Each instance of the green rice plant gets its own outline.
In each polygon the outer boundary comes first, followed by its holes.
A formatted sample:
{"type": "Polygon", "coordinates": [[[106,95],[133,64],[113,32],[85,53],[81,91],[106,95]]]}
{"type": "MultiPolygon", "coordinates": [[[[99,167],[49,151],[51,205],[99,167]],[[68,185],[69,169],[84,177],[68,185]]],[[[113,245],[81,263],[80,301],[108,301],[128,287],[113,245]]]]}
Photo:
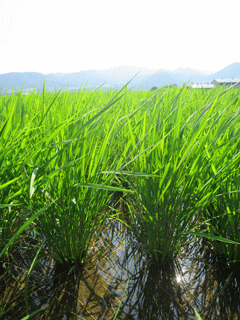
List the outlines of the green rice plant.
{"type": "Polygon", "coordinates": [[[196,316],[198,320],[202,320],[201,316],[199,314],[195,308],[193,308],[196,316]]]}
{"type": "MultiPolygon", "coordinates": [[[[95,115],[91,112],[83,113],[82,117],[76,115],[50,126],[51,130],[48,135],[39,133],[42,139],[37,143],[41,144],[31,156],[31,160],[34,166],[31,176],[28,209],[32,212],[36,211],[41,204],[52,204],[50,209],[39,217],[37,224],[41,237],[45,239],[48,253],[60,263],[67,265],[74,263],[83,263],[89,249],[102,231],[107,225],[107,221],[111,222],[114,217],[103,212],[103,208],[108,201],[110,190],[117,191],[129,191],[121,188],[111,186],[115,175],[99,173],[107,169],[113,169],[117,164],[118,153],[112,153],[115,147],[115,142],[112,136],[117,128],[118,113],[122,110],[117,111],[116,104],[119,100],[119,93],[101,108],[97,108],[95,115]],[[110,115],[109,110],[115,106],[115,118],[110,115]],[[51,200],[58,198],[57,202],[51,200]]],[[[40,124],[46,128],[44,119],[40,124]]]]}
{"type": "MultiPolygon", "coordinates": [[[[209,140],[205,147],[205,154],[206,162],[201,181],[204,189],[205,185],[211,191],[211,195],[202,209],[204,217],[207,221],[205,224],[209,234],[228,239],[234,242],[239,242],[239,236],[240,214],[239,216],[240,201],[239,186],[240,188],[239,171],[239,163],[240,159],[239,146],[239,137],[240,131],[238,127],[240,111],[237,103],[236,94],[228,92],[226,99],[228,104],[224,106],[212,124],[211,135],[209,140]]],[[[235,261],[240,259],[240,255],[239,246],[232,243],[220,242],[216,241],[212,238],[210,242],[217,252],[226,256],[229,261],[235,261]]]]}
{"type": "MultiPolygon", "coordinates": [[[[1,151],[0,155],[1,169],[0,173],[1,183],[8,187],[1,190],[1,203],[10,203],[14,197],[13,207],[16,202],[20,205],[10,212],[15,214],[11,220],[7,206],[4,210],[4,218],[8,225],[12,225],[13,218],[17,216],[22,218],[23,222],[36,212],[44,205],[53,204],[53,208],[39,218],[37,222],[41,234],[49,240],[55,227],[60,236],[63,225],[70,230],[61,238],[74,246],[75,258],[78,250],[84,257],[87,251],[83,250],[84,245],[78,245],[82,236],[85,240],[87,244],[85,249],[89,248],[90,243],[87,239],[87,234],[93,237],[93,225],[100,226],[103,220],[107,219],[106,215],[99,216],[102,212],[102,208],[107,202],[110,186],[115,176],[111,174],[99,174],[100,171],[115,169],[121,165],[122,152],[126,154],[131,145],[123,146],[116,138],[116,132],[121,133],[123,110],[120,101],[127,92],[120,96],[125,87],[119,93],[111,92],[106,94],[100,91],[90,92],[82,91],[74,94],[57,92],[48,94],[44,86],[42,95],[34,93],[25,97],[21,93],[10,96],[1,97],[1,151]],[[73,228],[80,236],[73,235],[73,228]],[[51,224],[52,231],[46,231],[51,224]],[[52,199],[58,199],[54,204],[52,199]],[[81,228],[74,228],[80,224],[81,228]],[[72,238],[68,236],[72,233],[72,238]]],[[[63,253],[65,258],[59,255],[58,259],[63,263],[72,260],[73,253],[63,253]]],[[[50,252],[59,245],[48,246],[50,252]]],[[[82,256],[79,252],[77,260],[82,260],[82,256]]]]}
{"type": "Polygon", "coordinates": [[[240,234],[239,230],[240,224],[240,181],[238,171],[233,169],[239,167],[239,155],[231,163],[230,170],[227,170],[227,165],[225,169],[228,176],[220,182],[219,193],[213,198],[211,202],[206,205],[204,211],[206,219],[208,219],[208,223],[206,223],[206,227],[208,234],[214,235],[218,238],[223,238],[232,241],[232,243],[223,242],[212,238],[209,241],[217,253],[226,257],[229,262],[240,261],[240,246],[236,243],[240,243],[240,234]]]}
{"type": "Polygon", "coordinates": [[[2,250],[13,235],[17,227],[17,224],[21,210],[21,194],[28,187],[22,183],[23,181],[21,166],[22,165],[20,160],[22,157],[20,135],[18,131],[21,125],[21,120],[17,121],[14,119],[15,127],[12,127],[12,123],[14,116],[15,105],[10,107],[10,100],[8,100],[6,104],[1,105],[2,109],[2,123],[0,123],[0,184],[0,201],[1,205],[0,216],[0,250],[2,250]],[[4,114],[6,110],[8,114],[4,114]]]}
{"type": "MultiPolygon", "coordinates": [[[[13,202],[9,204],[1,204],[0,207],[0,251],[2,251],[15,232],[16,222],[18,216],[15,211],[15,208],[20,204],[14,203],[13,202]]],[[[0,190],[2,191],[6,186],[8,186],[16,180],[13,180],[0,186],[0,190]]],[[[4,257],[7,253],[7,250],[4,251],[4,257]]],[[[0,264],[1,262],[1,257],[0,259],[0,264]]]]}
{"type": "MultiPolygon", "coordinates": [[[[131,187],[136,190],[137,197],[135,203],[129,204],[132,228],[138,241],[154,263],[164,264],[174,259],[183,246],[191,240],[185,231],[195,230],[202,209],[209,199],[216,195],[219,188],[215,180],[223,177],[224,169],[214,173],[208,157],[208,144],[216,146],[218,142],[222,145],[224,140],[224,146],[215,153],[213,160],[218,159],[220,168],[224,168],[223,159],[228,159],[229,151],[225,139],[229,133],[229,117],[230,109],[224,105],[220,110],[218,109],[228,91],[218,92],[214,98],[204,106],[189,114],[188,104],[183,100],[187,94],[186,88],[182,88],[172,101],[168,101],[168,104],[164,110],[163,100],[161,100],[158,113],[162,113],[161,117],[157,116],[157,111],[150,116],[155,119],[150,119],[151,126],[147,126],[147,118],[145,121],[146,125],[142,124],[143,138],[138,148],[139,154],[122,168],[129,167],[128,171],[144,173],[151,176],[144,178],[136,176],[135,185],[131,187]]],[[[237,118],[233,118],[233,124],[237,118]]]]}
{"type": "MultiPolygon", "coordinates": [[[[36,103],[36,108],[28,108],[26,101],[25,103],[30,117],[24,116],[24,125],[22,120],[23,112],[22,108],[22,116],[17,117],[18,111],[18,105],[14,104],[15,95],[12,99],[12,114],[7,118],[1,132],[6,134],[1,141],[2,145],[1,188],[1,201],[8,204],[0,206],[5,210],[3,218],[9,227],[12,223],[9,214],[9,210],[26,221],[23,227],[11,237],[6,237],[5,242],[1,241],[1,256],[6,253],[8,249],[27,227],[31,226],[35,221],[38,232],[39,240],[43,239],[47,244],[45,250],[55,258],[58,263],[69,264],[83,261],[92,242],[106,225],[105,221],[114,217],[104,214],[103,208],[108,198],[109,190],[125,191],[121,188],[112,187],[111,182],[114,176],[99,174],[100,169],[112,168],[114,164],[114,157],[110,157],[107,151],[111,152],[110,140],[113,146],[114,140],[110,139],[117,118],[105,119],[102,115],[107,116],[107,111],[118,99],[112,100],[103,108],[96,108],[96,110],[78,110],[74,113],[67,114],[68,118],[54,117],[54,104],[62,95],[55,96],[44,93],[45,97],[32,96],[36,103]],[[38,103],[43,98],[43,104],[38,103]],[[13,176],[18,178],[9,180],[13,176]],[[5,127],[9,126],[8,133],[5,127]],[[13,127],[19,129],[12,131],[13,127]],[[48,106],[47,98],[50,98],[48,106]],[[9,175],[5,175],[8,169],[9,175]],[[39,209],[44,205],[44,209],[39,209]],[[9,164],[13,164],[12,168],[9,164]],[[37,216],[34,212],[38,212],[37,216]]],[[[1,222],[1,236],[6,234],[6,229],[1,222]]],[[[26,317],[26,319],[33,315],[34,313],[26,317]]]]}
{"type": "MultiPolygon", "coordinates": [[[[21,94],[17,95],[14,94],[10,97],[6,96],[2,96],[0,100],[1,111],[0,114],[0,267],[7,260],[8,250],[17,245],[17,240],[38,216],[39,212],[26,221],[25,217],[22,215],[24,207],[22,201],[28,189],[28,181],[24,172],[24,168],[26,156],[26,151],[24,147],[25,142],[28,137],[29,128],[25,126],[25,122],[27,119],[21,94]]],[[[28,319],[39,311],[43,309],[42,308],[29,315],[23,319],[28,319]]],[[[0,313],[3,314],[4,308],[0,313]]]]}

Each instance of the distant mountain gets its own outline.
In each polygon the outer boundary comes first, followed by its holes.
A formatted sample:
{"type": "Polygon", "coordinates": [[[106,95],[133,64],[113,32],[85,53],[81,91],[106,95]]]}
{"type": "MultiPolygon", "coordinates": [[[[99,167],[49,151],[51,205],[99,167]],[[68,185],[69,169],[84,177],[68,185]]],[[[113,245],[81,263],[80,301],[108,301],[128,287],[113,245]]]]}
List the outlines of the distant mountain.
{"type": "Polygon", "coordinates": [[[138,87],[145,78],[155,73],[157,69],[151,69],[133,66],[122,66],[120,67],[116,67],[105,70],[95,70],[96,73],[103,76],[107,78],[109,85],[110,83],[115,87],[121,87],[121,85],[125,84],[131,79],[132,79],[130,85],[134,87],[138,87]]]}
{"type": "Polygon", "coordinates": [[[184,83],[198,83],[204,81],[206,77],[207,76],[195,70],[188,68],[185,69],[178,69],[174,71],[171,72],[167,71],[160,71],[144,79],[141,83],[141,88],[148,89],[149,89],[153,86],[162,87],[160,86],[165,86],[171,84],[181,85],[184,83]]]}
{"type": "Polygon", "coordinates": [[[141,88],[144,89],[149,89],[154,86],[160,87],[165,85],[174,84],[180,84],[180,82],[176,79],[175,75],[171,72],[165,71],[160,71],[144,79],[141,83],[141,88]]]}
{"type": "Polygon", "coordinates": [[[42,86],[44,81],[44,75],[40,73],[34,72],[24,72],[26,73],[10,72],[12,73],[1,74],[0,77],[0,88],[2,87],[3,90],[11,89],[12,88],[16,90],[16,89],[20,89],[26,86],[27,87],[32,87],[34,83],[34,86],[42,86]]]}
{"type": "Polygon", "coordinates": [[[11,92],[12,89],[17,90],[24,88],[25,91],[36,87],[41,90],[45,78],[46,87],[50,89],[55,88],[67,87],[73,89],[86,86],[89,88],[95,88],[101,85],[106,88],[111,87],[116,88],[120,87],[132,78],[138,73],[139,73],[131,82],[131,86],[138,86],[143,79],[156,71],[156,70],[131,66],[119,67],[104,70],[90,70],[71,73],[51,73],[46,75],[39,73],[25,72],[27,73],[8,73],[0,75],[0,88],[1,90],[11,92]]]}
{"type": "Polygon", "coordinates": [[[236,62],[217,72],[208,75],[196,70],[189,68],[181,68],[174,70],[166,70],[162,69],[158,70],[143,68],[132,66],[125,66],[112,68],[104,70],[90,70],[71,73],[51,73],[46,75],[35,72],[26,72],[22,73],[14,72],[4,74],[0,74],[0,91],[11,92],[12,89],[17,90],[23,89],[26,93],[29,89],[37,88],[41,90],[45,79],[46,87],[50,90],[54,88],[67,88],[73,90],[84,86],[93,89],[101,85],[106,89],[110,87],[119,88],[137,74],[137,76],[130,82],[129,87],[134,88],[149,89],[153,86],[161,87],[171,84],[181,85],[184,83],[209,83],[215,79],[222,78],[240,78],[240,63],[236,62]]]}
{"type": "Polygon", "coordinates": [[[142,75],[147,76],[152,74],[156,72],[156,69],[150,69],[139,67],[133,66],[129,65],[131,66],[124,66],[116,67],[104,70],[94,70],[95,73],[111,78],[129,79],[131,78],[139,72],[142,75]]]}
{"type": "Polygon", "coordinates": [[[219,79],[226,78],[224,79],[235,78],[240,78],[240,64],[239,62],[235,62],[217,72],[210,75],[206,78],[208,78],[210,82],[211,81],[215,79],[219,79]]]}
{"type": "Polygon", "coordinates": [[[97,87],[107,81],[107,77],[101,76],[91,71],[82,71],[80,72],[67,74],[63,73],[49,74],[45,75],[40,73],[31,72],[21,73],[17,73],[13,72],[4,74],[0,74],[0,90],[9,92],[13,89],[18,90],[24,89],[25,92],[29,89],[37,88],[41,90],[45,79],[46,88],[50,89],[57,88],[57,89],[69,87],[74,88],[84,86],[87,84],[88,87],[97,87]]]}
{"type": "MultiPolygon", "coordinates": [[[[106,76],[97,74],[94,70],[90,70],[86,71],[83,71],[74,73],[64,74],[64,75],[61,79],[62,83],[63,83],[69,86],[84,86],[86,83],[88,86],[95,87],[99,86],[108,80],[106,76]]],[[[48,78],[48,74],[46,77],[48,78]]]]}
{"type": "MultiPolygon", "coordinates": [[[[180,74],[189,74],[193,75],[195,74],[199,75],[201,72],[191,68],[179,68],[175,70],[174,69],[173,73],[180,74]]],[[[203,72],[202,74],[204,74],[203,72]]]]}
{"type": "Polygon", "coordinates": [[[143,80],[141,84],[141,88],[149,89],[153,86],[162,87],[160,86],[172,84],[181,85],[184,83],[211,83],[214,79],[223,78],[240,78],[240,63],[236,62],[215,73],[208,75],[193,69],[187,68],[181,68],[171,72],[164,71],[160,71],[150,76],[143,80]]]}

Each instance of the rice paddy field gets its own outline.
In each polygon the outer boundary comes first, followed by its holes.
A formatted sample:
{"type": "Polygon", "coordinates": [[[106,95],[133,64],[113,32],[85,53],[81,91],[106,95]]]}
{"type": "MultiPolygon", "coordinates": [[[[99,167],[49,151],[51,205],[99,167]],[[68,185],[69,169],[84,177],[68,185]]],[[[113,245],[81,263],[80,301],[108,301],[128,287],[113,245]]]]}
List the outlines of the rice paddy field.
{"type": "Polygon", "coordinates": [[[128,82],[120,91],[104,91],[100,88],[90,91],[83,89],[75,92],[61,91],[49,92],[43,87],[42,94],[35,92],[25,95],[20,92],[0,96],[0,319],[167,319],[238,319],[240,314],[240,285],[239,280],[240,240],[240,91],[238,87],[191,90],[187,86],[163,88],[153,91],[130,91],[128,82]]]}

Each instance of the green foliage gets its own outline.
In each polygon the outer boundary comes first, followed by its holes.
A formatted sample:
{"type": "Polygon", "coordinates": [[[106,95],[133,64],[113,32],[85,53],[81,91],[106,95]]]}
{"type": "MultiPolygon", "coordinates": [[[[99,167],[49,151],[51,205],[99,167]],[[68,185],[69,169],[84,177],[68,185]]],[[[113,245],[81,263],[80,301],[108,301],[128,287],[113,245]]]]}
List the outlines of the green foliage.
{"type": "Polygon", "coordinates": [[[42,94],[33,93],[28,95],[16,94],[0,97],[0,254],[3,259],[9,248],[27,227],[38,230],[37,237],[42,244],[45,240],[46,252],[62,264],[80,263],[84,261],[90,248],[101,233],[117,216],[109,213],[105,208],[113,192],[120,191],[125,195],[132,194],[126,200],[130,215],[126,220],[139,243],[139,247],[146,252],[151,262],[157,264],[165,264],[174,259],[184,245],[193,240],[194,235],[207,237],[212,246],[220,253],[226,255],[232,262],[240,259],[239,235],[240,217],[239,143],[240,129],[239,89],[216,88],[210,91],[191,91],[187,87],[177,88],[162,88],[154,92],[142,91],[127,91],[126,86],[118,92],[89,91],[49,93],[44,89],[42,94]],[[200,234],[198,228],[199,224],[204,227],[200,234]]]}
{"type": "MultiPolygon", "coordinates": [[[[168,91],[157,99],[154,104],[149,104],[148,112],[142,114],[139,120],[140,126],[129,128],[126,140],[132,142],[133,148],[131,152],[133,159],[122,166],[118,172],[120,175],[123,169],[129,172],[138,172],[132,180],[132,173],[129,183],[136,192],[135,201],[128,201],[131,219],[128,223],[134,232],[136,237],[152,262],[159,264],[164,264],[173,260],[184,245],[193,240],[186,231],[191,232],[197,228],[201,218],[201,224],[205,225],[209,232],[228,239],[239,242],[239,175],[238,171],[239,163],[239,130],[237,124],[239,120],[239,109],[235,103],[237,91],[221,90],[216,90],[204,100],[200,96],[192,102],[192,95],[187,88],[183,87],[177,91],[171,100],[172,91],[168,91]],[[205,215],[205,221],[202,213],[210,211],[210,207],[215,208],[215,214],[210,217],[205,215]],[[136,142],[135,135],[139,137],[136,142]]],[[[229,245],[225,248],[226,244],[211,243],[216,249],[220,248],[231,259],[236,259],[240,250],[238,246],[229,245]]]]}

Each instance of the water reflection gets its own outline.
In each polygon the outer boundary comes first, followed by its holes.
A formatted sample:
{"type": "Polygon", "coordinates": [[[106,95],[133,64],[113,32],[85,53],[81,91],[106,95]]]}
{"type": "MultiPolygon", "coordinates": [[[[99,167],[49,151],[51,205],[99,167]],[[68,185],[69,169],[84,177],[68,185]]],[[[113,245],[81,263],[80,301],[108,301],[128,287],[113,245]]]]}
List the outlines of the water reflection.
{"type": "Polygon", "coordinates": [[[193,301],[195,307],[197,308],[204,319],[238,319],[240,312],[240,266],[238,263],[231,267],[225,258],[215,254],[211,247],[205,239],[200,241],[202,245],[195,246],[194,258],[191,259],[191,267],[194,271],[194,279],[196,284],[195,293],[195,302],[193,301]],[[195,268],[197,264],[199,267],[195,268]],[[200,259],[196,257],[201,257],[200,259]]]}
{"type": "MultiPolygon", "coordinates": [[[[125,272],[124,278],[129,280],[129,284],[128,288],[121,311],[124,311],[127,315],[126,319],[181,319],[181,317],[188,319],[189,313],[185,311],[190,309],[190,315],[193,311],[184,296],[184,292],[187,291],[187,286],[184,287],[184,275],[180,265],[177,261],[162,268],[149,262],[144,254],[138,250],[137,246],[128,246],[121,252],[117,261],[118,269],[125,272]],[[179,280],[180,278],[183,286],[180,286],[179,280]]],[[[134,235],[129,231],[125,230],[125,232],[122,230],[118,236],[118,240],[122,234],[125,238],[125,243],[129,243],[134,235]]],[[[118,281],[120,281],[120,277],[118,277],[118,281]]],[[[123,282],[123,277],[121,279],[123,282]]]]}
{"type": "MultiPolygon", "coordinates": [[[[239,265],[235,269],[230,267],[223,257],[216,256],[206,240],[199,240],[191,244],[180,253],[174,262],[163,267],[151,264],[146,255],[142,251],[132,233],[121,222],[115,222],[101,235],[90,251],[87,259],[83,265],[61,269],[53,260],[46,256],[43,249],[40,254],[40,261],[34,268],[29,279],[27,295],[28,309],[29,313],[47,304],[47,309],[36,315],[33,319],[112,319],[120,303],[125,288],[127,287],[117,319],[195,319],[193,308],[194,306],[203,319],[237,319],[240,312],[239,265]]],[[[28,272],[36,252],[34,239],[23,237],[14,251],[9,253],[9,260],[5,263],[7,270],[3,269],[0,279],[0,311],[7,304],[1,319],[20,319],[26,315],[25,282],[28,272]]]]}

